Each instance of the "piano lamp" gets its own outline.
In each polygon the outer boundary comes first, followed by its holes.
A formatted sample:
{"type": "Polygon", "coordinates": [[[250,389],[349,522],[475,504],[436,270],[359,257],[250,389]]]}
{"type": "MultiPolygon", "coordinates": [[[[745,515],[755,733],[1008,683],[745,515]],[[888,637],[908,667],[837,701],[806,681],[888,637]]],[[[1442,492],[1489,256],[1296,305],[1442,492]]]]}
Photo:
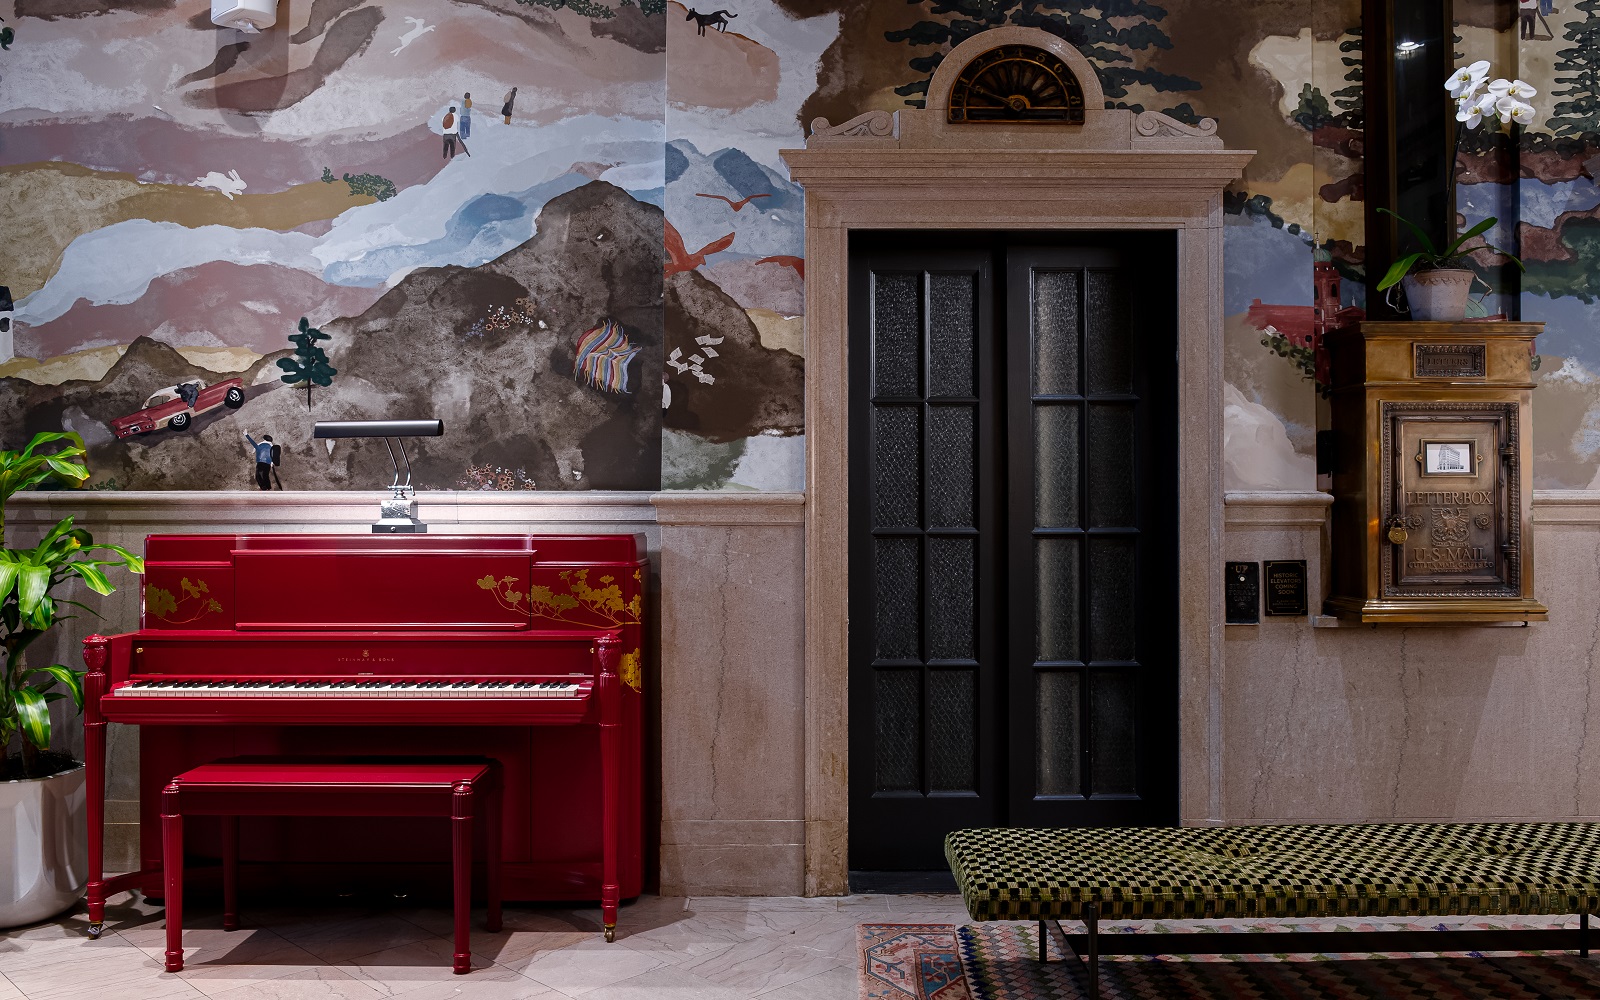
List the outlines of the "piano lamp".
{"type": "Polygon", "coordinates": [[[315,439],[366,438],[383,438],[395,469],[389,498],[380,501],[380,519],[370,526],[373,533],[426,533],[427,525],[416,518],[416,502],[411,479],[411,467],[404,446],[404,437],[443,436],[443,421],[435,419],[418,420],[376,420],[320,421],[315,423],[313,433],[315,439]],[[401,481],[401,460],[405,463],[405,482],[401,481]]]}

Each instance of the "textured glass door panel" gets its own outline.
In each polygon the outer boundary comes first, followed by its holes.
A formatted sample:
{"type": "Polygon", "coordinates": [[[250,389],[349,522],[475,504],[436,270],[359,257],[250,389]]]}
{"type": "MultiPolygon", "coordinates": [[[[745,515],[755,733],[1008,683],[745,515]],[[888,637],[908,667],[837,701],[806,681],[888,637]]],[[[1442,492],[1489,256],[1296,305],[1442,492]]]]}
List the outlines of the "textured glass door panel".
{"type": "Polygon", "coordinates": [[[975,395],[976,300],[977,274],[929,274],[929,397],[969,397],[975,395]]]}
{"type": "Polygon", "coordinates": [[[1086,345],[1088,393],[1093,394],[1124,394],[1132,392],[1133,360],[1132,333],[1129,322],[1131,304],[1129,300],[1128,276],[1122,272],[1092,270],[1087,272],[1085,314],[1087,329],[1086,345]]]}
{"type": "Polygon", "coordinates": [[[929,672],[928,737],[928,769],[930,790],[937,792],[976,791],[976,673],[969,669],[938,669],[929,672]]]}
{"type": "Polygon", "coordinates": [[[1136,791],[1136,751],[1134,674],[1126,670],[1096,670],[1089,673],[1091,752],[1091,790],[1093,794],[1128,794],[1136,791]]]}
{"type": "Polygon", "coordinates": [[[1136,540],[1122,535],[1089,538],[1089,656],[1095,660],[1133,660],[1135,656],[1136,597],[1136,540]]]}
{"type": "Polygon", "coordinates": [[[921,391],[922,317],[921,274],[877,273],[873,279],[872,324],[873,362],[873,391],[876,396],[919,396],[921,391]]]}
{"type": "Polygon", "coordinates": [[[1035,540],[1035,571],[1037,660],[1080,660],[1080,544],[1077,538],[1043,537],[1035,540]]]}
{"type": "Polygon", "coordinates": [[[969,537],[930,537],[928,541],[928,659],[935,660],[976,658],[976,540],[969,537]]]}
{"type": "Polygon", "coordinates": [[[922,735],[921,672],[916,669],[893,670],[880,668],[875,673],[876,755],[876,786],[879,791],[920,791],[922,783],[921,749],[922,735]]]}
{"type": "Polygon", "coordinates": [[[921,597],[920,539],[913,537],[891,537],[875,539],[876,609],[876,644],[875,655],[877,659],[916,660],[921,658],[919,638],[921,597]]]}
{"type": "Polygon", "coordinates": [[[931,528],[968,528],[974,526],[976,439],[976,408],[970,405],[942,404],[928,408],[927,517],[927,526],[931,528]]]}
{"type": "Polygon", "coordinates": [[[921,528],[921,480],[922,476],[921,407],[914,405],[879,405],[873,407],[873,451],[874,459],[873,526],[879,528],[921,528]]]}
{"type": "Polygon", "coordinates": [[[1090,403],[1088,414],[1088,450],[1087,463],[1093,488],[1089,492],[1089,527],[1135,527],[1137,516],[1133,460],[1134,440],[1134,407],[1129,404],[1090,403]]]}
{"type": "Polygon", "coordinates": [[[1073,670],[1036,671],[1037,752],[1036,757],[1036,794],[1043,796],[1081,795],[1081,754],[1080,725],[1081,672],[1073,670]]]}
{"type": "Polygon", "coordinates": [[[1040,403],[1033,406],[1034,432],[1034,491],[1035,527],[1074,528],[1080,526],[1080,471],[1082,460],[1079,431],[1080,403],[1040,403]]]}
{"type": "Polygon", "coordinates": [[[1036,270],[1032,272],[1033,288],[1033,356],[1034,390],[1036,394],[1075,394],[1079,393],[1080,274],[1077,270],[1059,271],[1036,270]]]}

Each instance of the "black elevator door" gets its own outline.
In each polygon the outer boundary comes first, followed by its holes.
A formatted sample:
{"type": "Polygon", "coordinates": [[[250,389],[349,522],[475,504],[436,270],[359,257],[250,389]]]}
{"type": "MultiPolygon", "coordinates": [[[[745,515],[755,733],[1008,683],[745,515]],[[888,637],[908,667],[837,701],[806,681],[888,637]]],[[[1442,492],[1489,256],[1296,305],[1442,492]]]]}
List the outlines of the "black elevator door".
{"type": "Polygon", "coordinates": [[[942,836],[966,826],[1169,823],[1176,818],[1176,596],[1174,246],[1170,234],[1148,234],[1087,246],[1040,246],[1024,238],[965,237],[954,247],[925,236],[878,240],[851,245],[850,498],[850,869],[867,871],[942,869],[942,836]]]}

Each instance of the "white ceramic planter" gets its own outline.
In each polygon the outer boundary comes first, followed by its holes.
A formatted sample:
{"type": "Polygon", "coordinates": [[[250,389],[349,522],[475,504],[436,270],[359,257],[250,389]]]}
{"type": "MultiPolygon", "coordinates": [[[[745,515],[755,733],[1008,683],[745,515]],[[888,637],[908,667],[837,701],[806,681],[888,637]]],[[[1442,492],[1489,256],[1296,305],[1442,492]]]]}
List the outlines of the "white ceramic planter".
{"type": "Polygon", "coordinates": [[[0,929],[28,924],[55,916],[73,905],[82,896],[87,876],[85,769],[81,763],[71,769],[48,777],[0,782],[0,929]]]}
{"type": "Polygon", "coordinates": [[[1465,316],[1470,291],[1476,273],[1467,269],[1446,268],[1413,272],[1402,279],[1411,318],[1424,321],[1461,321],[1465,316]]]}

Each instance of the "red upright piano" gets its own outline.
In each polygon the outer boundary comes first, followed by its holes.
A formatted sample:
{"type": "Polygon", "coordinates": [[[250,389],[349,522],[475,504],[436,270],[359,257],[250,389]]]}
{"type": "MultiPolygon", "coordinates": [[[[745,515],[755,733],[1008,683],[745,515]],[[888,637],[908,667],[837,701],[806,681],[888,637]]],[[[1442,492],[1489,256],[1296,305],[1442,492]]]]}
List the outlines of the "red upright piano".
{"type": "MultiPolygon", "coordinates": [[[[642,535],[150,535],[139,632],[86,639],[85,722],[90,839],[88,901],[92,935],[101,932],[106,896],[130,889],[161,895],[159,792],[173,775],[214,759],[244,754],[350,755],[480,755],[500,760],[505,778],[502,841],[506,900],[601,900],[607,939],[612,939],[618,902],[641,892],[643,831],[642,766],[643,604],[648,572],[642,535]],[[107,879],[103,872],[106,723],[139,725],[141,870],[107,879]]],[[[414,880],[421,866],[448,867],[448,832],[424,821],[393,821],[376,837],[370,822],[309,818],[254,822],[242,833],[241,859],[274,864],[276,878],[340,885],[414,880]]],[[[199,854],[215,848],[200,828],[188,841],[199,854]]]]}

